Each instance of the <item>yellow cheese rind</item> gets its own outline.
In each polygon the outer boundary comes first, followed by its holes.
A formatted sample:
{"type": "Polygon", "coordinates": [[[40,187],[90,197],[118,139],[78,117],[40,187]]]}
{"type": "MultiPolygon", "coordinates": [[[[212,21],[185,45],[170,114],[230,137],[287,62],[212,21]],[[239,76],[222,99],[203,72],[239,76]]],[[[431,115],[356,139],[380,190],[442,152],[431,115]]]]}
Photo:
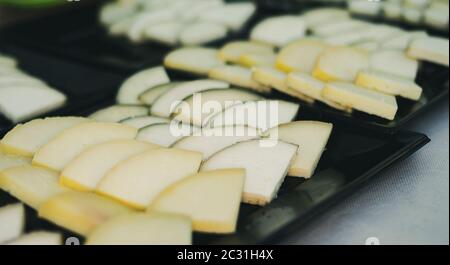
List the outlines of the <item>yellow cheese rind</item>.
{"type": "Polygon", "coordinates": [[[355,48],[345,47],[334,47],[326,50],[319,56],[318,61],[313,71],[313,76],[316,78],[326,82],[337,81],[353,82],[355,79],[359,71],[369,68],[369,56],[367,52],[355,48]]]}
{"type": "Polygon", "coordinates": [[[344,111],[351,112],[351,108],[341,105],[337,103],[324,98],[322,95],[322,92],[325,87],[325,83],[315,78],[308,74],[304,73],[297,72],[293,72],[288,75],[286,81],[288,87],[306,95],[307,96],[324,103],[329,106],[344,111]]]}
{"type": "Polygon", "coordinates": [[[209,77],[213,79],[221,80],[240,87],[246,88],[262,93],[269,93],[271,88],[260,84],[252,79],[252,72],[250,69],[240,66],[235,65],[233,66],[227,65],[225,66],[215,67],[209,71],[209,77]]]}
{"type": "Polygon", "coordinates": [[[225,169],[206,172],[202,172],[184,179],[168,188],[158,196],[148,209],[150,211],[157,211],[181,214],[190,217],[193,223],[193,229],[200,232],[219,233],[231,233],[235,232],[237,223],[239,209],[245,181],[245,170],[241,169],[225,169]]]}
{"type": "Polygon", "coordinates": [[[257,82],[265,86],[271,87],[281,92],[309,103],[313,103],[314,99],[298,91],[289,88],[286,84],[286,74],[272,67],[256,67],[258,68],[253,68],[252,73],[252,78],[257,82]]]}
{"type": "Polygon", "coordinates": [[[395,96],[399,96],[413,100],[419,100],[422,94],[422,88],[412,81],[408,79],[403,78],[393,75],[379,72],[375,71],[366,70],[360,72],[357,77],[355,84],[362,87],[375,90],[395,96]]]}
{"type": "Polygon", "coordinates": [[[70,191],[55,196],[44,202],[39,208],[39,216],[53,223],[83,236],[87,236],[98,226],[114,216],[122,214],[129,213],[131,209],[106,198],[90,193],[79,193],[70,191]]]}
{"type": "Polygon", "coordinates": [[[398,109],[396,98],[394,96],[385,94],[380,92],[359,87],[351,83],[339,82],[332,82],[327,84],[322,93],[325,98],[335,101],[343,105],[351,106],[354,109],[384,118],[390,120],[394,119],[398,109]]]}

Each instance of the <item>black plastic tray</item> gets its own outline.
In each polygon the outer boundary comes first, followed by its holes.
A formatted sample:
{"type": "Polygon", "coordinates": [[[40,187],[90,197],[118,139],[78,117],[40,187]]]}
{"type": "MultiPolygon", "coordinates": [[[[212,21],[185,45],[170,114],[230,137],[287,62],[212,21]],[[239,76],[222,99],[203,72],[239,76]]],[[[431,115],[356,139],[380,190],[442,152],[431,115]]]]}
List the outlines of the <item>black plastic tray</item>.
{"type": "MultiPolygon", "coordinates": [[[[282,186],[277,199],[265,207],[254,206],[242,204],[239,216],[238,228],[236,234],[223,236],[194,233],[194,244],[252,244],[275,243],[283,239],[287,233],[300,229],[304,223],[330,206],[340,201],[347,195],[355,191],[367,181],[374,178],[381,171],[406,158],[428,143],[429,139],[425,135],[406,131],[400,131],[393,135],[383,135],[352,129],[344,125],[336,125],[326,151],[319,164],[316,174],[310,180],[288,177],[282,186]]],[[[45,229],[63,232],[66,237],[78,236],[38,218],[33,210],[28,209],[26,231],[32,231],[45,229]]],[[[0,206],[15,202],[16,200],[0,190],[0,206]]],[[[300,119],[313,120],[322,120],[314,112],[304,111],[300,119]]],[[[97,109],[112,103],[112,101],[98,105],[97,109]]],[[[86,115],[95,109],[78,112],[86,115]]]]}

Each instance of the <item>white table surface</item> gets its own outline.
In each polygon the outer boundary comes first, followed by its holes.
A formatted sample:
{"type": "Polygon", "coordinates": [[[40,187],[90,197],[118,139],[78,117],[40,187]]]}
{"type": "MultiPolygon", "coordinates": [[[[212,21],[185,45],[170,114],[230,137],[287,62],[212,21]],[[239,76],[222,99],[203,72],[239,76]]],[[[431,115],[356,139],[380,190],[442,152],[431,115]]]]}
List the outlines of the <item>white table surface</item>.
{"type": "Polygon", "coordinates": [[[329,209],[305,225],[296,233],[282,243],[291,244],[365,244],[367,238],[376,237],[380,244],[449,244],[449,102],[447,98],[409,124],[406,128],[423,133],[430,137],[432,142],[404,161],[395,165],[342,202],[329,209]]]}

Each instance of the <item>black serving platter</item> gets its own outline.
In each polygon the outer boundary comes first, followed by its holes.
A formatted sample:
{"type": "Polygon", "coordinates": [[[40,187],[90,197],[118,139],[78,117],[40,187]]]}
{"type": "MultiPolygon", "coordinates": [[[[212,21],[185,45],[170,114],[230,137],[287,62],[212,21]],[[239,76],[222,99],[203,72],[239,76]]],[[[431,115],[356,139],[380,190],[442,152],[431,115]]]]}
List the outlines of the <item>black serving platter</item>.
{"type": "MultiPolygon", "coordinates": [[[[273,202],[264,207],[242,204],[240,211],[237,232],[231,235],[211,235],[194,233],[194,244],[265,244],[276,243],[283,239],[288,233],[301,229],[303,224],[332,205],[340,201],[348,195],[354,192],[368,181],[376,177],[380,172],[411,155],[429,142],[428,138],[422,134],[405,131],[400,131],[392,135],[382,135],[349,127],[343,124],[335,124],[332,136],[325,152],[320,162],[315,175],[310,180],[288,177],[282,186],[278,196],[273,202]]],[[[62,232],[67,239],[76,235],[37,217],[36,212],[28,208],[26,231],[45,230],[62,232]]],[[[299,115],[298,120],[324,120],[314,112],[306,110],[299,115]]],[[[17,200],[0,190],[0,206],[16,202],[17,200]]],[[[98,108],[113,104],[112,100],[97,105],[95,109],[81,110],[77,114],[86,115],[98,108]]]]}
{"type": "MultiPolygon", "coordinates": [[[[123,80],[124,76],[103,71],[91,66],[69,62],[60,59],[39,54],[26,50],[12,46],[0,43],[0,52],[10,55],[18,59],[20,69],[47,82],[51,86],[65,93],[68,98],[67,103],[60,108],[43,116],[60,116],[73,114],[90,108],[97,105],[98,103],[114,97],[120,84],[123,80]]],[[[0,134],[4,133],[15,125],[0,114],[0,134]]]]}

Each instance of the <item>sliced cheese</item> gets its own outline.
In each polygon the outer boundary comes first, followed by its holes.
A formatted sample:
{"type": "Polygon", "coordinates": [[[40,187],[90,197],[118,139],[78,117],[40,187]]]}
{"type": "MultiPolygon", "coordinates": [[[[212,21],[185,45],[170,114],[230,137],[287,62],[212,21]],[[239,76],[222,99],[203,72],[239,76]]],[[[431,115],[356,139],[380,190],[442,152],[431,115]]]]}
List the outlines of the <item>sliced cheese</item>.
{"type": "Polygon", "coordinates": [[[88,148],[79,155],[65,167],[60,176],[60,183],[65,186],[83,192],[93,191],[101,180],[114,166],[130,157],[151,149],[158,148],[158,146],[152,144],[134,140],[116,140],[92,146],[88,148]]]}
{"type": "Polygon", "coordinates": [[[165,84],[171,82],[164,68],[162,67],[156,67],[154,68],[147,69],[139,72],[130,77],[126,80],[124,82],[119,89],[116,100],[120,104],[125,104],[140,105],[141,103],[139,100],[139,95],[148,89],[158,85],[165,84]]]}
{"type": "Polygon", "coordinates": [[[276,60],[276,56],[277,57],[275,53],[260,53],[262,54],[254,53],[244,53],[239,57],[238,64],[249,68],[263,66],[271,66],[275,65],[276,60]]]}
{"type": "Polygon", "coordinates": [[[280,70],[287,72],[298,71],[309,73],[313,71],[320,54],[326,49],[328,48],[328,45],[319,40],[305,39],[294,42],[283,48],[280,51],[276,61],[276,67],[280,70]]]}
{"type": "Polygon", "coordinates": [[[132,210],[125,206],[103,197],[90,193],[81,193],[70,191],[52,197],[40,205],[38,213],[40,217],[49,221],[59,226],[83,236],[87,236],[98,226],[115,216],[128,213],[132,210]]]}
{"type": "Polygon", "coordinates": [[[324,152],[328,141],[332,132],[333,124],[315,121],[295,121],[297,122],[288,123],[272,129],[268,133],[269,137],[273,139],[278,139],[285,142],[298,145],[298,148],[296,156],[290,167],[288,175],[298,177],[308,178],[312,177],[323,153],[324,152]]]}
{"type": "Polygon", "coordinates": [[[375,71],[387,73],[395,75],[411,80],[415,80],[419,67],[418,61],[407,57],[404,52],[396,50],[380,50],[372,53],[370,60],[370,68],[375,71]]]}
{"type": "Polygon", "coordinates": [[[208,22],[195,22],[195,23],[188,25],[180,31],[179,39],[181,44],[187,46],[194,46],[201,45],[209,43],[222,39],[226,37],[228,32],[227,27],[221,24],[208,22]]]}
{"type": "Polygon", "coordinates": [[[134,128],[120,124],[113,123],[89,122],[87,123],[83,123],[66,130],[55,138],[40,148],[35,154],[32,163],[37,166],[41,166],[56,171],[60,171],[79,154],[91,145],[99,144],[105,142],[118,139],[134,139],[138,131],[134,128]]]}
{"type": "Polygon", "coordinates": [[[149,113],[149,109],[147,107],[143,106],[119,105],[115,105],[99,110],[89,116],[90,119],[101,122],[118,122],[125,119],[140,116],[146,115],[149,113]]]}
{"type": "Polygon", "coordinates": [[[164,65],[168,68],[192,73],[202,75],[207,75],[210,70],[215,67],[223,65],[225,63],[218,58],[218,50],[210,48],[196,47],[188,47],[186,48],[181,48],[171,52],[165,57],[164,61],[164,65]]]}
{"type": "Polygon", "coordinates": [[[272,67],[256,67],[258,68],[253,68],[252,72],[252,79],[261,84],[275,89],[281,92],[309,103],[313,103],[314,99],[304,94],[299,91],[291,89],[286,83],[287,74],[278,70],[272,67]]]}
{"type": "Polygon", "coordinates": [[[356,85],[366,88],[375,90],[392,95],[396,96],[400,96],[406,98],[414,100],[419,100],[422,94],[423,89],[413,81],[394,75],[375,71],[371,70],[364,70],[359,73],[355,82],[356,85]]]}
{"type": "Polygon", "coordinates": [[[339,82],[332,82],[327,84],[322,93],[325,98],[353,108],[360,111],[390,120],[394,119],[398,109],[396,98],[394,96],[371,90],[359,87],[351,83],[339,82]]]}
{"type": "Polygon", "coordinates": [[[157,211],[184,215],[191,218],[194,231],[214,233],[233,233],[236,229],[238,216],[245,180],[245,170],[241,169],[225,169],[206,172],[202,172],[184,179],[168,188],[158,196],[148,209],[150,211],[157,211]]]}
{"type": "Polygon", "coordinates": [[[252,71],[249,69],[241,66],[233,65],[234,66],[228,65],[223,66],[215,67],[209,71],[209,77],[213,79],[221,80],[237,86],[263,93],[270,93],[270,87],[264,86],[257,82],[252,79],[252,71]]]}
{"type": "Polygon", "coordinates": [[[286,79],[286,85],[290,88],[299,92],[309,97],[319,101],[327,105],[336,109],[347,111],[347,112],[351,112],[351,108],[341,105],[333,101],[326,99],[322,96],[323,89],[325,88],[325,83],[313,77],[309,74],[298,72],[293,72],[288,75],[286,79]]]}
{"type": "Polygon", "coordinates": [[[275,46],[280,47],[284,46],[293,41],[300,39],[304,37],[307,29],[305,21],[301,17],[290,15],[286,15],[284,16],[277,16],[269,18],[264,20],[254,27],[250,34],[250,39],[254,41],[260,42],[275,46]]]}
{"type": "Polygon", "coordinates": [[[326,50],[320,55],[317,63],[314,69],[313,74],[314,77],[324,81],[344,81],[353,82],[358,72],[369,67],[370,63],[369,56],[366,52],[355,48],[345,47],[334,47],[326,50]]]}
{"type": "Polygon", "coordinates": [[[0,149],[6,153],[28,157],[32,157],[38,149],[50,141],[65,130],[80,124],[88,122],[89,119],[78,117],[54,117],[52,118],[38,119],[22,124],[18,125],[4,136],[0,143],[0,149]]]}
{"type": "Polygon", "coordinates": [[[169,119],[165,118],[158,117],[152,116],[139,116],[141,117],[128,118],[121,121],[119,122],[122,124],[136,128],[136,129],[140,129],[144,127],[159,123],[166,123],[170,121],[169,119]]]}
{"type": "Polygon", "coordinates": [[[235,64],[239,62],[241,55],[246,54],[274,54],[274,50],[272,46],[265,44],[256,42],[246,41],[235,41],[227,44],[221,48],[218,54],[219,58],[224,61],[235,64]]]}
{"type": "Polygon", "coordinates": [[[25,229],[25,209],[22,204],[13,204],[1,207],[0,210],[0,245],[19,237],[25,229]]]}
{"type": "Polygon", "coordinates": [[[165,189],[176,182],[197,172],[203,157],[200,153],[175,149],[166,149],[162,148],[148,151],[130,158],[124,161],[118,165],[105,176],[97,187],[97,192],[101,194],[118,200],[138,209],[146,209],[154,199],[165,189]]]}
{"type": "Polygon", "coordinates": [[[422,60],[431,62],[445,66],[449,67],[449,40],[444,38],[434,37],[426,37],[420,38],[415,39],[411,42],[409,47],[407,50],[407,55],[412,58],[419,60],[422,60]]]}

